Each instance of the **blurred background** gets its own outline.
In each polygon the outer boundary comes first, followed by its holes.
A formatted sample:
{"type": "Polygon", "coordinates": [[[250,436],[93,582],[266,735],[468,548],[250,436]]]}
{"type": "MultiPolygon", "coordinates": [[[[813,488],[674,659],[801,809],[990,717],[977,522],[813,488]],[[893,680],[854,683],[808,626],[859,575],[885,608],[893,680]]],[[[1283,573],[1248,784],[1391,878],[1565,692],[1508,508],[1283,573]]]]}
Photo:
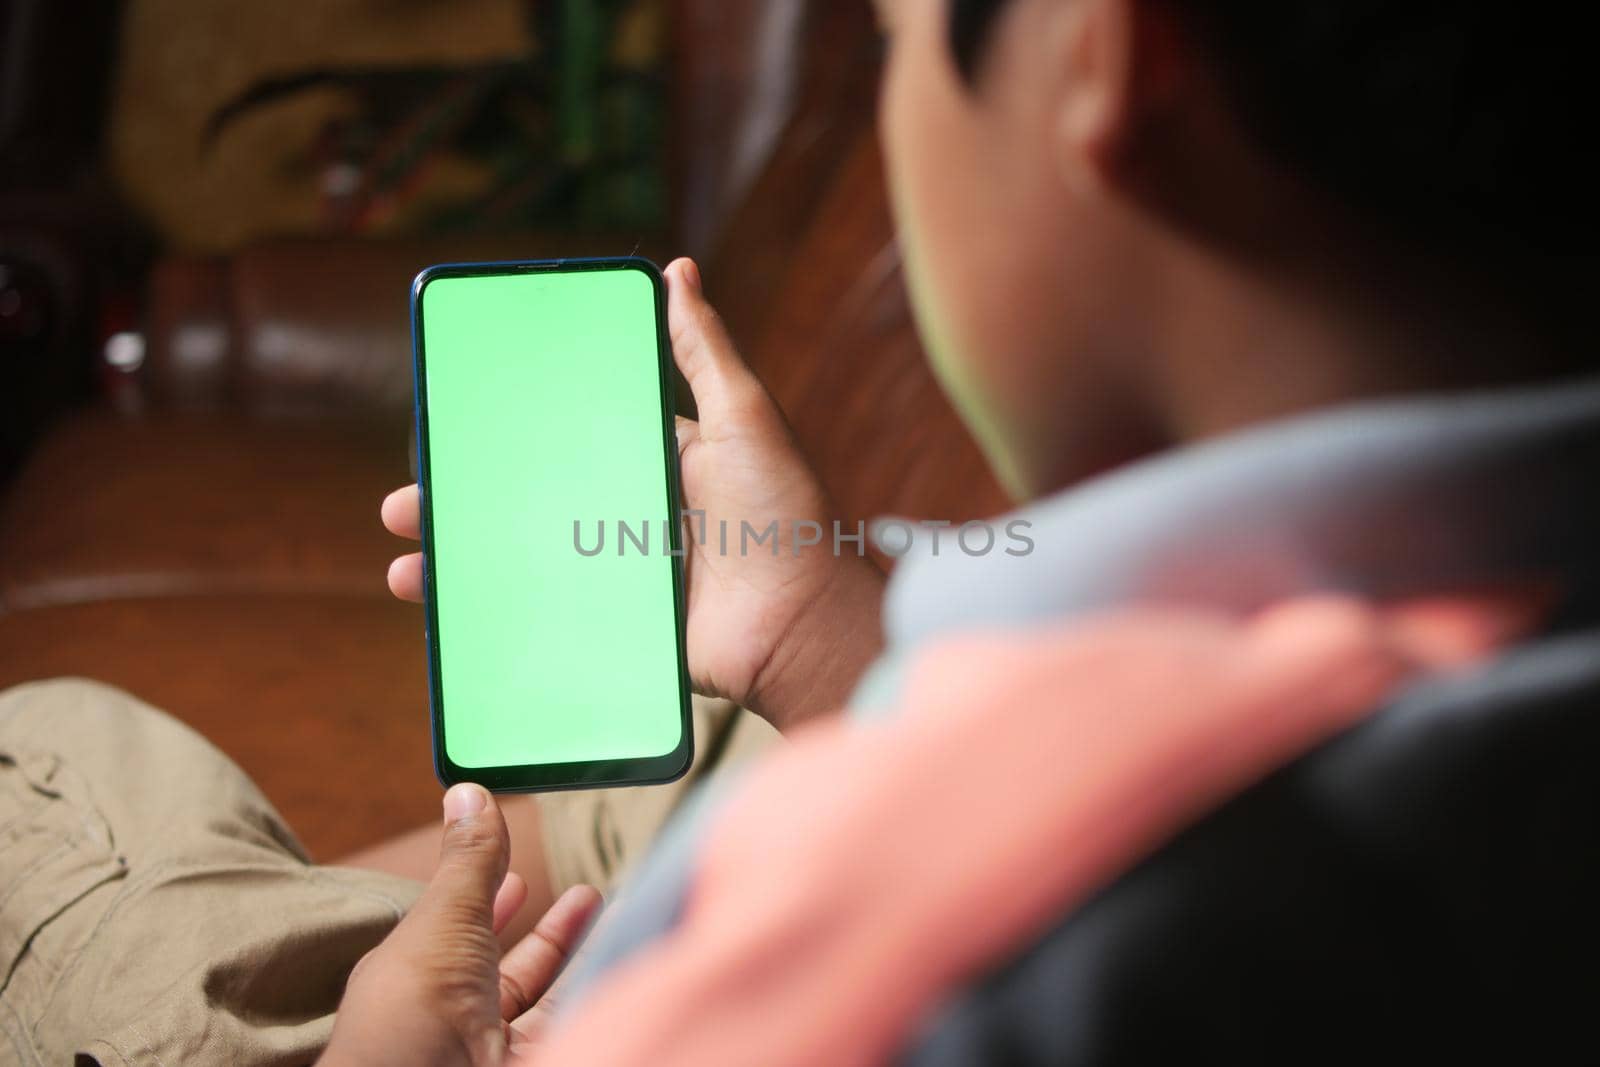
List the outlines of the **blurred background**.
{"type": "Polygon", "coordinates": [[[0,687],[62,673],[104,679],[174,713],[212,739],[258,781],[319,859],[329,859],[435,817],[420,609],[389,598],[384,570],[399,548],[376,520],[381,496],[411,479],[408,283],[429,262],[597,254],[694,255],[734,337],[788,415],[848,522],[888,512],[961,521],[1004,504],[925,368],[907,311],[873,127],[879,45],[866,0],[232,0],[0,0],[0,687]]]}

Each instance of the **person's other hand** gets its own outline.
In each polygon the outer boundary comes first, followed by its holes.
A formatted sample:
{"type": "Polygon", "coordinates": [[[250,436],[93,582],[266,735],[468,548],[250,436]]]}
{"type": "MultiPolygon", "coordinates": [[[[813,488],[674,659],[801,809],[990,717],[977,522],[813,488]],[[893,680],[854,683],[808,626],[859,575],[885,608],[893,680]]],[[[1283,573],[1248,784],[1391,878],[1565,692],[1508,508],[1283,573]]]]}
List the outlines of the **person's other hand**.
{"type": "Polygon", "coordinates": [[[457,1064],[492,1067],[517,1060],[536,1045],[550,1008],[544,997],[600,905],[600,893],[588,886],[575,886],[558,899],[529,935],[502,955],[496,933],[520,907],[528,890],[518,875],[508,874],[509,842],[505,822],[494,799],[478,785],[456,785],[444,796],[445,827],[438,870],[416,904],[383,942],[364,957],[351,973],[321,1067],[369,1064],[399,1067],[457,1064]]]}
{"type": "MultiPolygon", "coordinates": [[[[696,512],[685,522],[688,662],[695,690],[708,695],[727,697],[762,714],[782,730],[815,713],[836,709],[882,644],[878,617],[884,577],[847,541],[835,552],[833,512],[824,490],[798,448],[779,408],[739,355],[702,291],[698,270],[690,259],[678,259],[667,267],[669,329],[675,358],[694,395],[699,421],[677,418],[685,510],[696,512]],[[776,540],[755,541],[775,522],[776,540]]],[[[381,508],[385,525],[398,536],[419,537],[419,501],[416,485],[391,493],[381,508]]],[[[393,561],[388,582],[397,597],[422,599],[422,557],[414,552],[393,561]]]]}

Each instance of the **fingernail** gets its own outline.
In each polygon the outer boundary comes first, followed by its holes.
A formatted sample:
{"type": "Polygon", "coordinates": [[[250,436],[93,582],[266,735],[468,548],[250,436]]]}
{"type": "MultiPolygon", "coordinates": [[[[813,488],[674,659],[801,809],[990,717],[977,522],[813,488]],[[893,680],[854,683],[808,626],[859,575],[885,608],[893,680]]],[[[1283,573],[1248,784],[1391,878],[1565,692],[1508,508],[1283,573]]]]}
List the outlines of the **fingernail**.
{"type": "Polygon", "coordinates": [[[682,273],[683,277],[696,292],[700,291],[702,287],[701,279],[697,265],[692,259],[685,258],[682,273]]]}
{"type": "Polygon", "coordinates": [[[471,783],[461,783],[449,788],[443,799],[444,817],[447,826],[467,816],[483,811],[487,804],[488,794],[481,786],[471,783]]]}

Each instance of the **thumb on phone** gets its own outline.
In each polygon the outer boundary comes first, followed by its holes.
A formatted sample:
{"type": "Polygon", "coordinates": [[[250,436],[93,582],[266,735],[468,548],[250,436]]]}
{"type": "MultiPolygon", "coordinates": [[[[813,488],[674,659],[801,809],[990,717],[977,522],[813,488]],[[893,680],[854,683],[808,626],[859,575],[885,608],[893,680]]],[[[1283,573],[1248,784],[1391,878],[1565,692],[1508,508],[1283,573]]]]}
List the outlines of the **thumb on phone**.
{"type": "Polygon", "coordinates": [[[749,413],[773,408],[762,385],[741,358],[716,311],[704,298],[698,266],[686,256],[672,261],[663,273],[668,285],[668,324],[675,362],[692,391],[700,422],[710,427],[726,424],[729,420],[748,417],[749,413]]]}
{"type": "Polygon", "coordinates": [[[509,861],[509,837],[504,818],[490,794],[479,785],[463,783],[452,786],[443,799],[445,825],[438,868],[411,913],[425,920],[436,916],[471,922],[475,928],[491,929],[496,898],[506,877],[509,861]]]}
{"type": "Polygon", "coordinates": [[[500,1009],[499,964],[501,953],[494,926],[522,903],[527,891],[520,878],[508,878],[509,835],[498,805],[480,785],[458,784],[446,794],[440,860],[435,875],[387,939],[366,955],[351,973],[323,1065],[389,1064],[398,1065],[452,1062],[462,1059],[476,1067],[502,1063],[507,1039],[500,1009]]]}

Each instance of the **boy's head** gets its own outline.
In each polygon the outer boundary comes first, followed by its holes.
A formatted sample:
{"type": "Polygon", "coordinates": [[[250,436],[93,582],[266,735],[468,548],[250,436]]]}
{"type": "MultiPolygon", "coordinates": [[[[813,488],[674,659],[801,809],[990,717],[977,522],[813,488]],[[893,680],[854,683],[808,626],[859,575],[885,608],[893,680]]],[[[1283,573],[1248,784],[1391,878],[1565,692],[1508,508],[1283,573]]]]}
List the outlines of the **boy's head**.
{"type": "Polygon", "coordinates": [[[1579,32],[1496,6],[1434,0],[877,0],[890,47],[880,114],[891,188],[914,304],[935,368],[1004,481],[1021,497],[1048,490],[1148,447],[1271,414],[1367,393],[1523,377],[1570,367],[1529,338],[1591,273],[1592,178],[1566,143],[1578,127],[1560,109],[1577,80],[1579,32]]]}

